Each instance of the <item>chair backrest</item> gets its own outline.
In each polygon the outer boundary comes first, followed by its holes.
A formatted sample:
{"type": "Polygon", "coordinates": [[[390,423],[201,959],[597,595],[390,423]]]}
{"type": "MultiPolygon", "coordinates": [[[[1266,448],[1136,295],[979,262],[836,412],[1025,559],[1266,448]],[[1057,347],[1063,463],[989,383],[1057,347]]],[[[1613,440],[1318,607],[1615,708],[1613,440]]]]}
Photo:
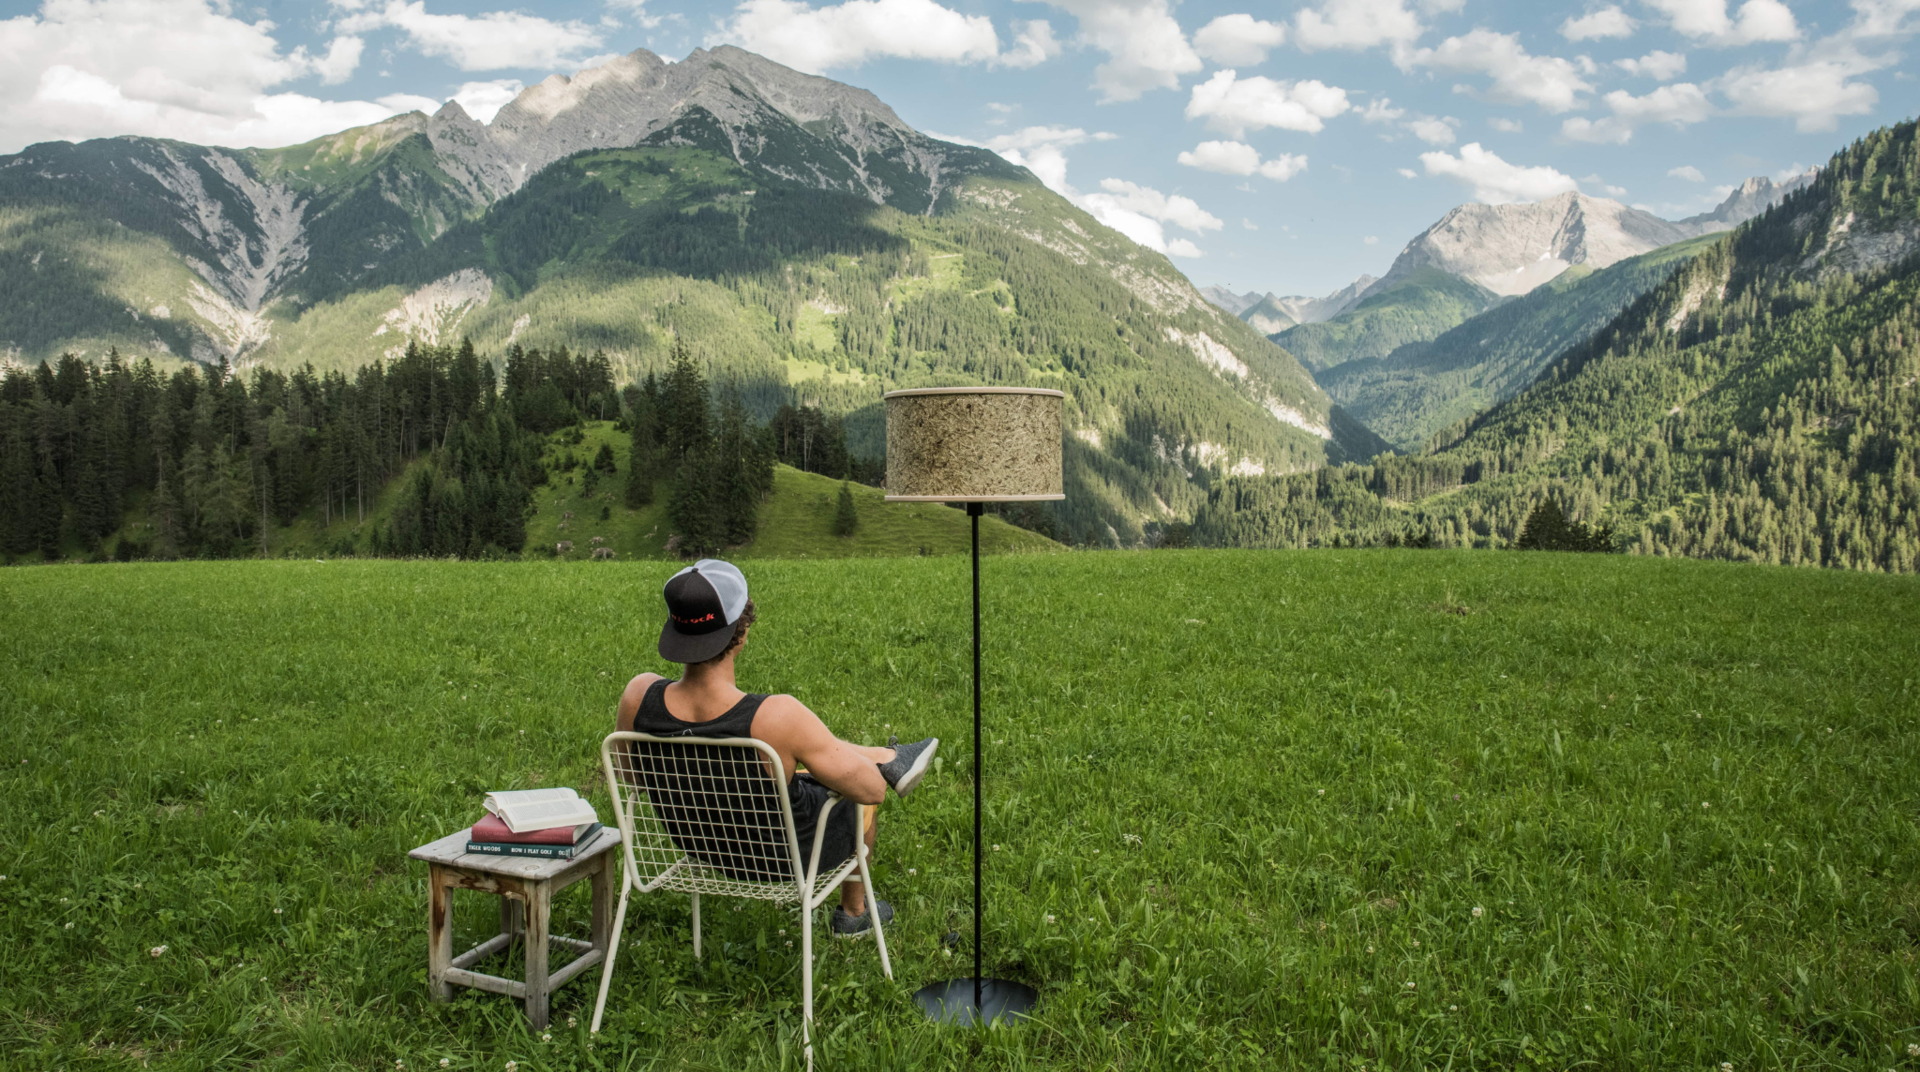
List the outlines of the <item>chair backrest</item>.
{"type": "Polygon", "coordinates": [[[804,873],[790,802],[778,754],[768,743],[749,738],[662,737],[635,732],[616,732],[603,739],[603,760],[634,883],[648,891],[674,875],[691,882],[704,876],[748,883],[799,884],[804,873]]]}

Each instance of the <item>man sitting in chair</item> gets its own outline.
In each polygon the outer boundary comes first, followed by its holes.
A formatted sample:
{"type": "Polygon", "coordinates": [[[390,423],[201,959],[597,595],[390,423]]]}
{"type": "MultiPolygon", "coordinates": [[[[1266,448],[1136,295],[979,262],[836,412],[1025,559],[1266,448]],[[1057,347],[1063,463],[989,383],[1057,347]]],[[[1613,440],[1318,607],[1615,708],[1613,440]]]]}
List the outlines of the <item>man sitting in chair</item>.
{"type": "MultiPolygon", "coordinates": [[[[660,634],[659,652],[666,660],[686,664],[680,681],[645,672],[631,680],[620,698],[616,729],[670,737],[754,738],[771,746],[780,756],[800,846],[811,847],[824,803],[831,792],[860,807],[835,807],[830,813],[818,867],[823,874],[853,855],[856,836],[863,836],[870,852],[876,840],[877,810],[889,785],[903,798],[918,785],[937,750],[937,737],[890,747],[859,746],[838,739],[811,710],[790,695],[746,694],[735,685],[735,660],[757,615],[743,574],[731,563],[705,558],[674,575],[663,587],[668,616],[660,634]]],[[[841,903],[832,916],[831,931],[838,937],[860,937],[873,931],[857,870],[842,884],[841,903]]],[[[883,926],[892,922],[893,907],[876,899],[883,926]]]]}

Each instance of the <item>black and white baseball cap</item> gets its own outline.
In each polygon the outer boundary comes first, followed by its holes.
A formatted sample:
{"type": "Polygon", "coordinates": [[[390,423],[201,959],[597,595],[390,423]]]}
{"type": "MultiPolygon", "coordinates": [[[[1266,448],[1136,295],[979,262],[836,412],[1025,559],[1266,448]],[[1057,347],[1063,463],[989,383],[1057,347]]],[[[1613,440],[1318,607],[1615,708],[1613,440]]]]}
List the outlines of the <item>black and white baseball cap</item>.
{"type": "Polygon", "coordinates": [[[738,568],[723,560],[703,559],[673,575],[662,589],[669,614],[660,634],[658,650],[664,659],[682,664],[703,662],[720,654],[732,640],[749,598],[746,580],[738,568]]]}

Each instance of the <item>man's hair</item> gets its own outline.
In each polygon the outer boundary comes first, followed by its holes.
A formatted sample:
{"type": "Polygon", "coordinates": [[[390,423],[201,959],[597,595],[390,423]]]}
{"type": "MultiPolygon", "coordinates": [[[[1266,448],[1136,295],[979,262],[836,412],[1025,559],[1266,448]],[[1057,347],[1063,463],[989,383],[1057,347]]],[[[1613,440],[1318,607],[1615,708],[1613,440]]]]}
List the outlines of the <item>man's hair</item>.
{"type": "Polygon", "coordinates": [[[716,663],[736,650],[743,644],[746,632],[756,619],[756,608],[752,600],[748,599],[735,625],[735,631],[728,645],[719,653],[707,660],[687,665],[693,666],[704,666],[716,663]]]}

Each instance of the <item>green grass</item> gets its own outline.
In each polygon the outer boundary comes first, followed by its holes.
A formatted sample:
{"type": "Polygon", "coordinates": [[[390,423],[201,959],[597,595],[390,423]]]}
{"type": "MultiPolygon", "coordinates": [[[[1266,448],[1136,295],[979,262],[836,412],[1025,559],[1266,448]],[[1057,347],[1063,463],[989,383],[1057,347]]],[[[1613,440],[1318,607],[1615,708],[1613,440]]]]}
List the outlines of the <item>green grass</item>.
{"type": "MultiPolygon", "coordinates": [[[[1193,552],[1002,556],[985,562],[989,968],[1041,988],[1038,1023],[986,1034],[926,1026],[908,999],[914,987],[962,972],[939,938],[967,920],[969,868],[967,559],[755,563],[748,571],[762,615],[742,660],[744,687],[794,692],[852,740],[940,734],[944,763],[912,799],[884,805],[876,883],[898,909],[888,983],[869,944],[828,943],[818,972],[820,1068],[1677,1069],[1914,1068],[1920,911],[1915,779],[1920,582],[1904,577],[1619,557],[1399,551],[1193,552]]],[[[529,1034],[506,998],[465,991],[448,1007],[425,1001],[425,876],[405,850],[474,820],[484,789],[597,782],[595,750],[626,677],[650,669],[663,563],[205,563],[0,571],[1,809],[12,833],[0,850],[0,1049],[17,1068],[436,1068],[797,1069],[797,966],[774,908],[708,903],[706,960],[691,959],[684,898],[636,898],[599,1045],[585,1050],[592,984],[561,991],[551,1043],[529,1034]]],[[[459,939],[475,941],[492,921],[490,900],[462,894],[459,939]]],[[[585,933],[584,893],[557,909],[558,932],[585,933]]]]}

